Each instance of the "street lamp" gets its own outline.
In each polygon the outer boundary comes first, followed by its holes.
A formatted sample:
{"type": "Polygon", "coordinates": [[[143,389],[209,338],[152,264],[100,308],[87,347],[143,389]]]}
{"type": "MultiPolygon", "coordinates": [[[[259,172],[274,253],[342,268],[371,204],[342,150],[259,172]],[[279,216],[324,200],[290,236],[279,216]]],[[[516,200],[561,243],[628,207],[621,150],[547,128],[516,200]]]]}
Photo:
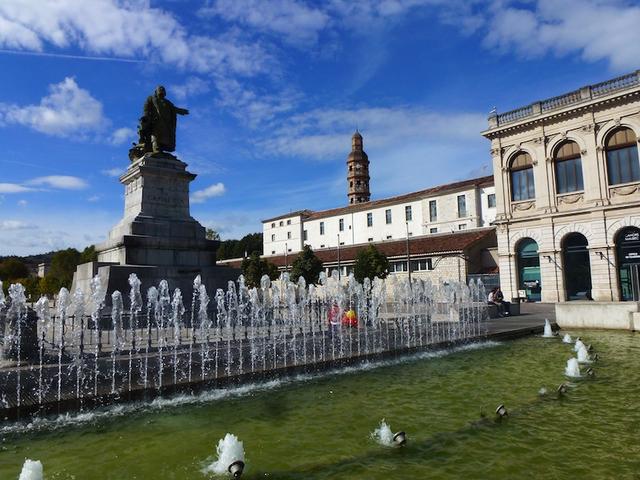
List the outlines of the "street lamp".
{"type": "Polygon", "coordinates": [[[411,272],[410,253],[409,236],[408,221],[405,222],[406,228],[406,255],[407,259],[408,275],[409,285],[411,285],[411,272]]]}
{"type": "Polygon", "coordinates": [[[338,273],[338,277],[339,281],[341,277],[341,273],[340,254],[340,236],[341,235],[337,234],[337,255],[338,273]]]}

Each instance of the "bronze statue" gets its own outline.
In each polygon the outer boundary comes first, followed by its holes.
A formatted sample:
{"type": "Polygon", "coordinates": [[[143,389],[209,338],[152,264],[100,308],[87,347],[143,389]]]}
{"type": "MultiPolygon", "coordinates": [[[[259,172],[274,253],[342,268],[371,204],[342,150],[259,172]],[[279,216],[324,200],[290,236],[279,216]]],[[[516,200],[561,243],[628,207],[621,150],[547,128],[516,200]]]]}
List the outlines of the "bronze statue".
{"type": "Polygon", "coordinates": [[[186,115],[190,112],[186,109],[177,107],[170,101],[166,97],[166,89],[162,86],[158,86],[153,95],[149,96],[145,102],[142,116],[138,127],[139,141],[137,145],[135,143],[129,154],[129,158],[133,161],[149,152],[175,152],[177,115],[186,115]]]}

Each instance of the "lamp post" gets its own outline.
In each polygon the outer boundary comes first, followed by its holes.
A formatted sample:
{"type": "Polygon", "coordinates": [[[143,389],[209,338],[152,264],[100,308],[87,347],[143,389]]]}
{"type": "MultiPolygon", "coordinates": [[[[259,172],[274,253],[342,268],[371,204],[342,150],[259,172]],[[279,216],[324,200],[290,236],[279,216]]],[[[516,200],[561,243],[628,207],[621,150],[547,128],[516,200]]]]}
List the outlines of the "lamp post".
{"type": "Polygon", "coordinates": [[[340,250],[340,236],[341,235],[337,234],[337,254],[338,274],[338,278],[340,281],[341,277],[341,269],[340,250]]]}
{"type": "Polygon", "coordinates": [[[408,221],[405,222],[406,228],[406,255],[407,259],[408,275],[409,284],[411,287],[411,272],[410,255],[409,234],[408,225],[408,221]]]}

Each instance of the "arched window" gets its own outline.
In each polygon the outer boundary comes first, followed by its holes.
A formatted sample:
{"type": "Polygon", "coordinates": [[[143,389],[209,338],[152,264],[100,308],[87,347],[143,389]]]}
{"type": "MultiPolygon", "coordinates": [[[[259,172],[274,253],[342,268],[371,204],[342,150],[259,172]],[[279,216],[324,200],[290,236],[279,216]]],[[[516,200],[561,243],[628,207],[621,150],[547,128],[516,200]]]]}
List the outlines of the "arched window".
{"type": "Polygon", "coordinates": [[[609,184],[612,185],[640,181],[640,165],[638,157],[638,149],[636,136],[632,130],[628,128],[619,128],[612,133],[608,138],[606,142],[606,152],[609,184]]]}
{"type": "Polygon", "coordinates": [[[566,141],[560,145],[555,154],[555,165],[557,193],[561,194],[584,190],[580,149],[577,143],[572,141],[566,141]]]}
{"type": "Polygon", "coordinates": [[[533,170],[533,163],[530,155],[525,152],[521,152],[513,158],[510,165],[511,187],[511,194],[513,202],[535,198],[535,192],[533,170]]]}

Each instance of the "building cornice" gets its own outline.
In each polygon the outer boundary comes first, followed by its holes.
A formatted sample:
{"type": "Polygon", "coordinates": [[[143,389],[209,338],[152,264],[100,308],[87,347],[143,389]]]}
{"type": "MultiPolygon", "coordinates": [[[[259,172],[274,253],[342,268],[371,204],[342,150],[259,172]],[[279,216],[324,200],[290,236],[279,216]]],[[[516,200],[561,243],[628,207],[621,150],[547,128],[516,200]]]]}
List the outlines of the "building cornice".
{"type": "Polygon", "coordinates": [[[572,92],[528,105],[502,114],[492,113],[489,118],[489,128],[481,133],[487,138],[492,139],[500,136],[505,133],[534,127],[549,121],[554,121],[560,118],[571,116],[603,106],[618,101],[625,101],[640,96],[640,69],[638,71],[597,84],[584,87],[572,92]]]}

